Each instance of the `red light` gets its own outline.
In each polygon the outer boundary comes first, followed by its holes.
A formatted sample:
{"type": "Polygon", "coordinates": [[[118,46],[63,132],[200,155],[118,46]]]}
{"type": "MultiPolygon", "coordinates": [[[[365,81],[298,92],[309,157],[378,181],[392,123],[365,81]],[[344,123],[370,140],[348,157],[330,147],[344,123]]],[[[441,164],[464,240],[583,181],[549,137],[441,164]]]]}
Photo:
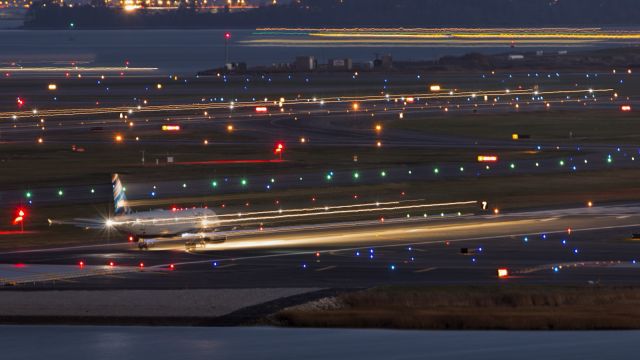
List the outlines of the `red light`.
{"type": "Polygon", "coordinates": [[[82,261],[81,260],[78,264],[80,268],[81,266],[81,268],[84,267],[85,263],[82,261]]]}
{"type": "Polygon", "coordinates": [[[16,101],[17,101],[17,106],[20,108],[22,108],[24,104],[24,100],[19,97],[18,97],[16,101]]]}
{"type": "Polygon", "coordinates": [[[500,268],[497,270],[497,274],[499,278],[507,278],[509,275],[508,269],[504,268],[500,268]]]}
{"type": "Polygon", "coordinates": [[[477,159],[479,163],[480,162],[497,162],[498,160],[498,156],[492,155],[478,155],[477,159]]]}
{"type": "Polygon", "coordinates": [[[131,234],[128,238],[129,243],[130,242],[133,242],[134,240],[134,238],[131,234]]]}
{"type": "Polygon", "coordinates": [[[16,225],[22,223],[23,223],[24,220],[26,216],[26,212],[22,209],[18,209],[17,214],[13,221],[13,224],[16,225]]]}
{"type": "Polygon", "coordinates": [[[170,270],[174,270],[175,269],[175,265],[174,264],[170,264],[169,267],[170,270]]]}
{"type": "Polygon", "coordinates": [[[263,106],[258,106],[260,107],[256,107],[255,110],[258,113],[264,113],[268,112],[268,108],[263,106]]]}
{"type": "Polygon", "coordinates": [[[173,206],[171,210],[174,212],[178,211],[177,210],[177,209],[174,205],[174,208],[173,206]]]}
{"type": "Polygon", "coordinates": [[[228,40],[231,38],[231,34],[228,32],[227,31],[224,35],[225,39],[228,40]]]}
{"type": "Polygon", "coordinates": [[[143,268],[144,267],[144,263],[142,262],[140,262],[139,265],[140,268],[143,268]]]}
{"type": "Polygon", "coordinates": [[[626,112],[630,112],[632,109],[633,108],[629,105],[625,105],[621,106],[621,111],[626,112]]]}
{"type": "Polygon", "coordinates": [[[109,266],[113,267],[114,265],[115,267],[115,263],[112,261],[110,261],[109,264],[109,266]]]}
{"type": "Polygon", "coordinates": [[[283,152],[285,147],[283,143],[277,143],[274,149],[274,153],[277,154],[279,154],[283,152]]]}

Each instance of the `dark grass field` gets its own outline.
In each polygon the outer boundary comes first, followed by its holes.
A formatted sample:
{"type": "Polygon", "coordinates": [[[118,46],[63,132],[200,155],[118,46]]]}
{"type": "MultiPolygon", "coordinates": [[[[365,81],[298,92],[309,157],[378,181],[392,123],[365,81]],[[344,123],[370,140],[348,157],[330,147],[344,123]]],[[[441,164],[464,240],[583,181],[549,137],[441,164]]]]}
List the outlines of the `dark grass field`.
{"type": "Polygon", "coordinates": [[[403,329],[494,330],[587,330],[640,329],[640,289],[633,287],[528,286],[504,286],[426,287],[384,287],[343,294],[325,302],[324,310],[311,306],[286,309],[273,316],[272,321],[278,325],[300,327],[394,328],[403,329]]]}
{"type": "MultiPolygon", "coordinates": [[[[436,181],[345,186],[336,187],[330,186],[313,189],[313,201],[308,188],[294,189],[270,192],[252,192],[228,194],[213,194],[189,197],[131,201],[131,205],[140,209],[157,208],[169,208],[173,206],[208,206],[220,214],[246,212],[248,202],[252,211],[304,207],[418,199],[431,203],[490,199],[491,208],[496,207],[504,211],[534,208],[575,206],[580,207],[592,200],[596,206],[602,203],[621,201],[640,201],[640,187],[637,182],[640,170],[610,170],[604,171],[547,175],[508,176],[496,178],[469,178],[456,180],[446,179],[436,181]]],[[[30,208],[29,218],[25,226],[26,234],[15,233],[20,228],[10,225],[16,207],[6,206],[0,210],[0,249],[33,248],[126,241],[126,236],[101,231],[85,230],[69,226],[48,226],[47,218],[62,220],[77,218],[96,218],[108,216],[112,206],[109,199],[96,199],[94,203],[71,204],[39,204],[36,200],[30,208]]],[[[479,209],[464,209],[464,213],[479,213],[479,209]]],[[[385,215],[403,217],[406,213],[385,215]]],[[[275,224],[266,224],[267,228],[281,224],[275,224]]],[[[336,221],[353,219],[332,219],[336,221]]],[[[419,212],[411,215],[423,215],[419,212]]]]}
{"type": "Polygon", "coordinates": [[[640,139],[640,124],[637,120],[637,115],[633,113],[624,113],[617,109],[610,110],[554,111],[515,112],[499,114],[478,112],[464,116],[448,115],[438,115],[426,117],[407,118],[403,121],[393,122],[390,126],[401,129],[453,136],[467,137],[473,139],[493,139],[510,140],[513,133],[531,135],[530,142],[541,141],[559,141],[559,144],[572,143],[607,143],[616,145],[631,144],[637,144],[640,139]]]}

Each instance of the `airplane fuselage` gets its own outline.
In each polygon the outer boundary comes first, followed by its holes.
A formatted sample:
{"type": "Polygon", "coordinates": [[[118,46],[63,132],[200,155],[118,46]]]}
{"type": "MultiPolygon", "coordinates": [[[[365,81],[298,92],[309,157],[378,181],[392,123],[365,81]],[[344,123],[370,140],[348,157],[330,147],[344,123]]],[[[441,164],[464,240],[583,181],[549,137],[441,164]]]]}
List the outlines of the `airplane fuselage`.
{"type": "Polygon", "coordinates": [[[189,232],[193,232],[214,229],[219,226],[219,221],[215,212],[206,208],[191,208],[193,209],[175,210],[166,210],[160,209],[128,214],[118,215],[111,219],[112,226],[119,231],[125,233],[139,237],[157,237],[178,235],[189,232]]]}

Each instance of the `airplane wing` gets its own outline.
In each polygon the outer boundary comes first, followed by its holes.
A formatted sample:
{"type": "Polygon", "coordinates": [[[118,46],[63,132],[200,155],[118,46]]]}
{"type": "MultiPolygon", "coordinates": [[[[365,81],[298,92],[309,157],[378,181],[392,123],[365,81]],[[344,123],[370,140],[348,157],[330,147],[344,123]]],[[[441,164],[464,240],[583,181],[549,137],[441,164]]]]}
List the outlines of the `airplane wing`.
{"type": "Polygon", "coordinates": [[[104,221],[97,219],[92,219],[78,218],[71,220],[60,220],[48,219],[49,225],[72,225],[77,227],[81,227],[87,229],[101,229],[105,227],[104,221]]]}

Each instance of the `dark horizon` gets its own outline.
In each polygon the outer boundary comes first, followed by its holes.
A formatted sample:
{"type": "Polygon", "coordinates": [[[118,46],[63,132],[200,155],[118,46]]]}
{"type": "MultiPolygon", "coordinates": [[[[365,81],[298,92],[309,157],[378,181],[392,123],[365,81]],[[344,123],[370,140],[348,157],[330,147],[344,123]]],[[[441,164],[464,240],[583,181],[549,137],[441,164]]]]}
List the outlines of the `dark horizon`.
{"type": "Polygon", "coordinates": [[[473,0],[400,0],[396,1],[378,0],[352,0],[343,2],[332,0],[301,0],[300,2],[235,12],[196,12],[194,8],[186,7],[175,10],[156,11],[142,8],[130,13],[120,8],[89,5],[70,7],[53,6],[47,2],[36,2],[29,10],[25,23],[25,28],[69,28],[72,22],[75,29],[109,28],[244,28],[267,27],[411,27],[520,27],[535,26],[562,27],[635,26],[640,24],[640,3],[632,0],[555,0],[488,0],[480,2],[473,0]]]}

